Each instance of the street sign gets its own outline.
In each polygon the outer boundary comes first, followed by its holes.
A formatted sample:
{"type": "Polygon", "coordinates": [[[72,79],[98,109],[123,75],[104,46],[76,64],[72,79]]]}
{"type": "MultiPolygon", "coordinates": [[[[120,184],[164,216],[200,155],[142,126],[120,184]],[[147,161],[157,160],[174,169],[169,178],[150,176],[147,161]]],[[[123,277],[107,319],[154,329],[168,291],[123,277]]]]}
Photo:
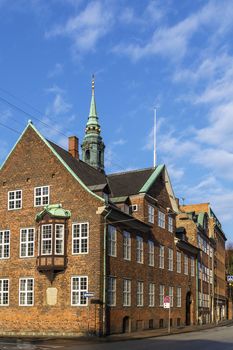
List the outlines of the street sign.
{"type": "Polygon", "coordinates": [[[93,292],[84,292],[84,297],[89,298],[94,297],[95,293],[93,292]]]}
{"type": "Polygon", "coordinates": [[[228,275],[227,278],[227,282],[233,282],[233,275],[228,275]]]}
{"type": "Polygon", "coordinates": [[[166,308],[170,309],[170,297],[169,296],[165,296],[164,299],[164,308],[166,308]]]}

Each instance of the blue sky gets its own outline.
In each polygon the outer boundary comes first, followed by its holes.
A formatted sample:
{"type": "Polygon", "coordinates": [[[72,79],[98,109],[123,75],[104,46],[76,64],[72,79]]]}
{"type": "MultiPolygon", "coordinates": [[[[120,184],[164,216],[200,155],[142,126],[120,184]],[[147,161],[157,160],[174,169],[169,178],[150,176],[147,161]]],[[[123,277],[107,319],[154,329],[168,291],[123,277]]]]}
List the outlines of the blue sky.
{"type": "Polygon", "coordinates": [[[23,131],[28,119],[32,119],[39,130],[48,138],[64,146],[68,145],[65,135],[76,135],[82,140],[89,110],[92,72],[96,74],[96,100],[106,151],[106,172],[112,172],[153,166],[153,108],[157,105],[158,127],[158,140],[157,149],[158,163],[166,163],[177,196],[184,199],[185,203],[198,202],[209,202],[222,223],[229,240],[233,240],[233,75],[233,52],[232,48],[233,20],[232,0],[207,1],[147,0],[90,0],[0,0],[0,163],[5,158],[18,137],[17,133],[2,126],[3,124],[19,132],[23,131]]]}

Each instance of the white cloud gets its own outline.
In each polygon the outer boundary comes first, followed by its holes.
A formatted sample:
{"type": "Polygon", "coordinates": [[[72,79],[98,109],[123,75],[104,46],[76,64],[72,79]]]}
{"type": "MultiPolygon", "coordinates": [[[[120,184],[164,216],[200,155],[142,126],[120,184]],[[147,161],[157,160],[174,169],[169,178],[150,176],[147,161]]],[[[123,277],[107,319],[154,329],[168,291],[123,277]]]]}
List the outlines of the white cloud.
{"type": "Polygon", "coordinates": [[[66,102],[62,95],[60,94],[56,94],[52,103],[49,107],[47,107],[46,111],[46,115],[54,115],[56,116],[62,114],[66,114],[72,107],[72,105],[66,102]]]}
{"type": "Polygon", "coordinates": [[[115,141],[113,141],[113,145],[115,146],[119,146],[120,144],[120,146],[125,144],[127,141],[124,139],[121,138],[115,141]]]}
{"type": "Polygon", "coordinates": [[[56,63],[52,70],[48,73],[48,77],[51,78],[57,77],[58,76],[62,74],[63,72],[63,68],[64,68],[63,64],[59,63],[56,63]]]}
{"type": "Polygon", "coordinates": [[[80,12],[76,15],[69,18],[65,24],[56,26],[51,30],[46,33],[46,37],[49,38],[59,36],[69,37],[72,40],[74,52],[76,53],[83,52],[87,52],[94,49],[98,41],[103,37],[110,31],[114,21],[114,18],[110,8],[105,1],[93,1],[88,3],[84,10],[80,12]]]}
{"type": "Polygon", "coordinates": [[[221,2],[215,1],[210,2],[198,11],[174,25],[170,26],[161,26],[154,31],[152,37],[144,44],[133,43],[116,45],[112,51],[121,54],[126,54],[132,59],[136,61],[144,57],[152,55],[159,55],[169,57],[170,59],[177,60],[183,58],[187,51],[189,43],[192,38],[200,29],[205,29],[211,26],[216,28],[216,35],[221,34],[232,26],[231,18],[233,14],[233,9],[231,1],[226,0],[221,2]],[[228,11],[225,18],[226,10],[228,11]]]}

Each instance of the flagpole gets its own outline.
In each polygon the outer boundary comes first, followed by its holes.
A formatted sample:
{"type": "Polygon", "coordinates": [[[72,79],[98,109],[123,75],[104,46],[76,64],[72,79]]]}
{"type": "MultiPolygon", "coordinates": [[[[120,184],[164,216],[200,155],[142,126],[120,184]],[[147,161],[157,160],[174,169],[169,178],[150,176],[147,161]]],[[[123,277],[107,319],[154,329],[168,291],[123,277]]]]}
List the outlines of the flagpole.
{"type": "Polygon", "coordinates": [[[153,158],[153,165],[155,169],[156,166],[156,124],[157,120],[155,119],[157,119],[156,112],[156,108],[154,108],[154,133],[153,137],[154,135],[154,141],[153,139],[154,143],[153,158]]]}

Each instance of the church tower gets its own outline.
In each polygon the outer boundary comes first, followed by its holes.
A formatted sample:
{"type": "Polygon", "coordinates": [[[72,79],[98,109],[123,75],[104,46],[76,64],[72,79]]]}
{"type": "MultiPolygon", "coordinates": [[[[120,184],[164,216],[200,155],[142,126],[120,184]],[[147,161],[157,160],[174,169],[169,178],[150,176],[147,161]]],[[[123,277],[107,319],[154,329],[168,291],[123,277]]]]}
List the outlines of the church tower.
{"type": "Polygon", "coordinates": [[[98,119],[95,100],[95,87],[94,74],[92,80],[92,93],[90,109],[88,120],[86,126],[85,132],[85,136],[83,142],[81,146],[82,150],[82,160],[92,166],[101,171],[104,171],[104,151],[105,147],[100,133],[101,131],[98,119]]]}

